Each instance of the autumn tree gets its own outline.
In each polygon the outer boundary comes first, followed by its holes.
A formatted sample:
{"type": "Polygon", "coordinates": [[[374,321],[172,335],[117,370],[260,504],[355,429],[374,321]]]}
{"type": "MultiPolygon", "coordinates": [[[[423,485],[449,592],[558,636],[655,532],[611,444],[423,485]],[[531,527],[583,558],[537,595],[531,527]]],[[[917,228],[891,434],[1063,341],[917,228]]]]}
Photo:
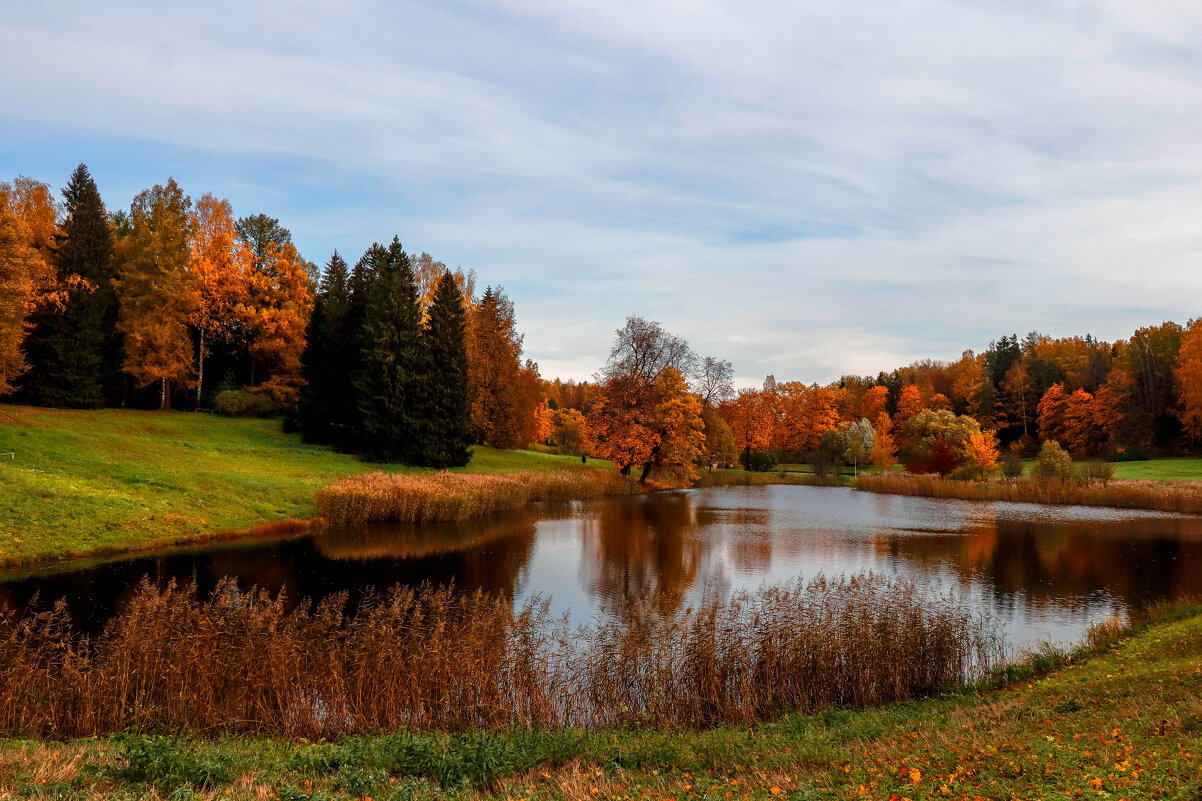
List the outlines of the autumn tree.
{"type": "Polygon", "coordinates": [[[37,308],[62,304],[54,257],[58,232],[57,210],[50,187],[46,184],[24,176],[19,176],[10,183],[0,183],[0,194],[6,197],[9,210],[18,218],[26,242],[36,255],[35,260],[28,265],[33,304],[37,308]]]}
{"type": "Polygon", "coordinates": [[[984,479],[986,475],[996,469],[998,465],[999,450],[996,436],[991,432],[981,432],[971,433],[964,447],[964,454],[962,469],[966,475],[979,481],[984,479]]]}
{"type": "Polygon", "coordinates": [[[904,429],[909,420],[921,411],[923,407],[920,389],[913,385],[909,385],[903,389],[899,398],[896,411],[892,418],[895,436],[904,444],[905,440],[904,429]]]}
{"type": "Polygon", "coordinates": [[[687,388],[686,374],[695,368],[697,360],[687,342],[663,329],[660,324],[631,316],[615,333],[616,337],[604,370],[599,399],[590,415],[590,424],[597,441],[596,454],[611,460],[626,475],[636,467],[641,469],[640,480],[645,482],[654,470],[672,482],[692,477],[692,464],[699,458],[704,442],[704,424],[701,418],[701,402],[687,388]]]}
{"type": "Polygon", "coordinates": [[[476,275],[474,271],[465,271],[459,268],[451,272],[444,263],[437,261],[427,252],[410,256],[418,289],[419,301],[424,317],[427,313],[445,273],[450,272],[467,307],[472,304],[475,294],[476,275]]]}
{"type": "Polygon", "coordinates": [[[770,448],[773,440],[773,420],[769,406],[764,400],[764,394],[761,390],[751,389],[743,389],[738,392],[735,397],[719,405],[719,412],[731,429],[737,450],[744,454],[744,464],[752,451],[770,448]]]}
{"type": "Polygon", "coordinates": [[[704,429],[705,445],[704,462],[707,466],[734,464],[738,459],[738,452],[733,431],[717,408],[706,403],[702,409],[702,421],[704,429]]]}
{"type": "Polygon", "coordinates": [[[244,321],[242,312],[250,303],[253,254],[247,245],[239,239],[229,202],[207,193],[198,199],[192,211],[191,224],[191,258],[189,269],[196,300],[189,321],[198,334],[196,388],[197,408],[200,404],[203,391],[205,361],[214,343],[228,343],[236,336],[244,321]]]}
{"type": "Polygon", "coordinates": [[[908,419],[903,429],[903,462],[909,472],[936,472],[944,477],[961,466],[965,458],[965,450],[972,436],[981,433],[980,424],[973,418],[966,415],[956,415],[950,410],[936,410],[924,409],[908,419]]]}
{"type": "Polygon", "coordinates": [[[882,385],[875,385],[866,390],[860,401],[858,411],[859,417],[874,421],[878,419],[881,414],[885,413],[888,399],[888,388],[882,385]]]}
{"type": "Polygon", "coordinates": [[[24,386],[31,401],[40,405],[94,408],[121,400],[121,340],[116,331],[118,304],[113,282],[116,276],[113,254],[114,239],[106,211],[95,184],[85,165],[76,166],[66,187],[62,191],[66,216],[52,252],[60,301],[37,310],[33,318],[34,328],[25,347],[32,368],[24,386]]]}
{"type": "Polygon", "coordinates": [[[247,291],[248,301],[241,307],[249,339],[248,349],[254,364],[263,364],[268,378],[251,390],[270,396],[277,407],[288,408],[296,404],[303,382],[301,357],[305,346],[304,334],[313,305],[307,264],[290,243],[279,248],[269,247],[261,266],[252,271],[247,291]]]}
{"type": "Polygon", "coordinates": [[[1174,375],[1179,386],[1177,412],[1185,433],[1196,441],[1202,439],[1202,318],[1190,320],[1183,334],[1174,371],[1174,375]]]}
{"type": "Polygon", "coordinates": [[[118,289],[120,298],[119,329],[124,337],[125,360],[124,369],[137,387],[159,384],[159,409],[170,408],[170,386],[187,382],[192,366],[192,344],[188,326],[196,304],[196,294],[189,273],[191,225],[191,202],[173,179],[140,193],[132,203],[129,214],[130,234],[121,241],[118,289]]]}
{"type": "Polygon", "coordinates": [[[1152,444],[1175,433],[1174,428],[1178,421],[1174,394],[1175,378],[1174,374],[1182,338],[1181,326],[1173,322],[1166,322],[1159,325],[1138,329],[1129,340],[1117,347],[1118,355],[1115,366],[1125,370],[1130,377],[1131,383],[1126,424],[1131,439],[1139,443],[1152,444]]]}
{"type": "Polygon", "coordinates": [[[656,379],[656,423],[659,442],[653,453],[650,466],[645,466],[643,480],[653,472],[662,479],[674,484],[692,483],[698,477],[694,466],[703,453],[705,440],[701,400],[691,393],[684,377],[675,366],[667,366],[656,379]]]}
{"type": "Polygon", "coordinates": [[[468,311],[467,340],[472,429],[475,440],[501,448],[517,448],[528,444],[532,429],[535,404],[539,401],[537,386],[531,391],[530,382],[538,380],[521,364],[522,336],[517,332],[513,304],[500,288],[488,287],[478,303],[468,311]]]}
{"type": "Polygon", "coordinates": [[[428,366],[427,344],[423,335],[415,281],[409,259],[395,236],[390,246],[374,251],[370,279],[366,289],[366,309],[360,338],[361,360],[355,381],[362,429],[362,443],[367,457],[376,460],[420,464],[424,457],[428,426],[422,416],[426,401],[428,366]]]}
{"type": "Polygon", "coordinates": [[[593,443],[586,419],[579,409],[572,408],[561,408],[554,411],[552,419],[553,429],[552,435],[561,453],[575,455],[587,455],[592,452],[593,443]]]}
{"type": "Polygon", "coordinates": [[[429,370],[425,392],[425,420],[427,427],[423,464],[440,468],[456,467],[467,464],[471,456],[469,446],[472,437],[470,400],[468,391],[469,367],[466,345],[466,319],[464,299],[452,274],[446,271],[428,309],[428,319],[424,332],[429,370]]]}
{"type": "Polygon", "coordinates": [[[0,191],[0,396],[10,394],[14,389],[14,383],[27,367],[24,354],[21,348],[29,329],[28,316],[34,306],[33,283],[32,275],[39,269],[40,256],[31,245],[28,231],[17,216],[9,208],[7,195],[0,191]]]}
{"type": "Polygon", "coordinates": [[[1054,440],[1059,441],[1065,439],[1065,415],[1068,397],[1062,384],[1056,382],[1044,394],[1037,407],[1039,435],[1043,441],[1054,440]]]}
{"type": "Polygon", "coordinates": [[[878,416],[874,431],[874,441],[870,456],[872,463],[882,471],[888,471],[897,461],[897,450],[892,433],[892,422],[887,413],[882,411],[878,416]]]}

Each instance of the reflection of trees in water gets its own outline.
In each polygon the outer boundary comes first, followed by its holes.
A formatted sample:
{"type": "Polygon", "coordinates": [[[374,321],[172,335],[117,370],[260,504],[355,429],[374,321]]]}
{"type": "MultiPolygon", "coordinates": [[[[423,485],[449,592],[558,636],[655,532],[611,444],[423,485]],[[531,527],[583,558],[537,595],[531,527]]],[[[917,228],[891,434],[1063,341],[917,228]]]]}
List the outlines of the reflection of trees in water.
{"type": "Polygon", "coordinates": [[[384,590],[394,585],[451,584],[466,592],[480,590],[512,600],[534,549],[535,521],[547,515],[526,514],[483,525],[365,528],[358,531],[328,531],[303,539],[207,548],[95,565],[86,569],[18,580],[1,585],[4,595],[0,598],[18,610],[24,609],[36,592],[40,597],[39,606],[47,607],[59,598],[65,598],[73,618],[87,630],[95,631],[134,595],[143,576],[161,587],[174,579],[180,587],[195,584],[199,593],[205,597],[224,576],[236,577],[241,588],[258,587],[274,593],[286,590],[289,608],[306,598],[315,601],[336,592],[347,591],[353,605],[368,587],[384,590]]]}
{"type": "Polygon", "coordinates": [[[697,579],[705,546],[695,535],[699,527],[695,508],[688,493],[618,499],[598,505],[595,516],[585,519],[581,568],[585,585],[604,611],[618,615],[631,599],[651,597],[664,611],[676,610],[697,579]]]}
{"type": "Polygon", "coordinates": [[[1202,528],[1197,520],[1170,518],[1133,518],[1114,521],[1022,521],[999,519],[957,535],[886,535],[877,539],[878,553],[927,567],[944,566],[956,572],[964,581],[985,579],[985,585],[1000,597],[1022,594],[1034,607],[1063,603],[1067,597],[1087,597],[1100,591],[1135,606],[1166,598],[1179,598],[1202,593],[1202,528]]]}

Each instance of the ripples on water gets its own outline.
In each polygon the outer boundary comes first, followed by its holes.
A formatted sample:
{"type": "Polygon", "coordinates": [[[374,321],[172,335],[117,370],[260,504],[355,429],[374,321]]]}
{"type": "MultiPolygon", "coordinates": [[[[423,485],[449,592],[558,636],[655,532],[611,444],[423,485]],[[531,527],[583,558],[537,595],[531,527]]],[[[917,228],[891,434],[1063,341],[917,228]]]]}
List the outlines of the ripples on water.
{"type": "Polygon", "coordinates": [[[1135,605],[1202,593],[1202,518],[1108,509],[969,502],[860,493],[846,488],[770,486],[705,489],[541,507],[497,521],[438,526],[335,529],[288,540],[224,543],[126,559],[44,566],[31,571],[0,573],[0,600],[21,607],[37,592],[43,600],[65,597],[77,621],[95,629],[130,595],[143,574],[157,581],[195,582],[204,593],[225,575],[274,590],[286,586],[291,598],[318,598],[335,591],[429,582],[491,592],[520,601],[537,594],[551,599],[552,608],[580,620],[619,613],[628,598],[654,592],[669,607],[693,602],[705,592],[725,592],[825,573],[830,576],[868,570],[912,577],[963,593],[978,610],[996,617],[1013,647],[1078,640],[1090,624],[1135,605]]]}

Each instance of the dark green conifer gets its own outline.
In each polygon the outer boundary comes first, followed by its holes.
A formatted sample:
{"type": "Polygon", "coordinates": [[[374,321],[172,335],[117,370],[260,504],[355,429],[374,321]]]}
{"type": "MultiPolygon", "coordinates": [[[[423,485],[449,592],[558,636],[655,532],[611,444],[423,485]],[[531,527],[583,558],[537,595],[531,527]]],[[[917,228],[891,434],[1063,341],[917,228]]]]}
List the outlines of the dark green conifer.
{"type": "Polygon", "coordinates": [[[426,418],[428,426],[424,464],[441,468],[466,465],[471,456],[468,446],[472,440],[468,382],[468,361],[466,345],[466,318],[463,297],[451,273],[445,272],[440,282],[430,306],[425,336],[429,370],[426,393],[426,418]]]}
{"type": "Polygon", "coordinates": [[[375,253],[367,286],[362,330],[360,334],[361,360],[355,380],[363,450],[369,459],[417,464],[422,462],[426,449],[427,426],[424,418],[425,388],[428,365],[415,277],[408,256],[395,236],[390,246],[375,253]]]}
{"type": "Polygon", "coordinates": [[[306,331],[306,346],[301,360],[305,386],[302,390],[297,412],[300,428],[306,441],[321,443],[339,443],[347,440],[345,428],[354,417],[348,406],[354,399],[346,358],[349,348],[347,329],[350,300],[347,264],[335,250],[326,266],[306,331]]]}
{"type": "Polygon", "coordinates": [[[120,402],[123,383],[121,368],[123,357],[121,339],[116,330],[119,303],[113,283],[116,273],[113,255],[114,236],[108,217],[95,183],[85,165],[79,164],[63,191],[66,216],[54,255],[59,281],[66,293],[64,306],[39,313],[26,350],[31,367],[25,385],[30,400],[41,405],[92,408],[120,402]]]}

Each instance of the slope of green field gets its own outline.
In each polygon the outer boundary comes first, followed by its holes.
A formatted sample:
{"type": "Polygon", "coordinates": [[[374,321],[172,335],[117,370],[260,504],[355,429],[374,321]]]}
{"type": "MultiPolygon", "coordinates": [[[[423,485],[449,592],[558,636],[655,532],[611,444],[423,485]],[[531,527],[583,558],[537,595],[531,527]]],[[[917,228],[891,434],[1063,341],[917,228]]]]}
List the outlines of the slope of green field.
{"type": "MultiPolygon", "coordinates": [[[[349,474],[378,470],[415,471],[398,465],[369,464],[329,448],[304,444],[298,435],[284,433],[278,420],[236,419],[197,413],[118,410],[76,411],[0,405],[0,451],[13,451],[16,458],[0,458],[0,563],[152,547],[238,529],[315,516],[314,491],[349,474]]],[[[509,472],[517,470],[586,469],[577,458],[477,447],[465,472],[509,472]]],[[[604,467],[608,463],[590,461],[589,467],[604,467]]]]}

